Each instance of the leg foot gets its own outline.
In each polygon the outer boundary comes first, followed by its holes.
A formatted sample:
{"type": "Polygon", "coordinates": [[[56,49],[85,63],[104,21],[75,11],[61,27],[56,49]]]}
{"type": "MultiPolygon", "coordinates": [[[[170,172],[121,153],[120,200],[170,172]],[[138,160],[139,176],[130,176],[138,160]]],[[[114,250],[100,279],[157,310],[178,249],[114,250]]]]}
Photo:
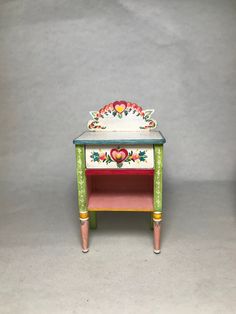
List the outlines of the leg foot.
{"type": "Polygon", "coordinates": [[[88,219],[86,220],[81,220],[81,238],[82,252],[85,253],[89,251],[89,246],[88,248],[89,242],[89,221],[88,219]]]}
{"type": "Polygon", "coordinates": [[[90,252],[89,251],[89,249],[84,250],[83,248],[82,251],[84,253],[90,252]]]}

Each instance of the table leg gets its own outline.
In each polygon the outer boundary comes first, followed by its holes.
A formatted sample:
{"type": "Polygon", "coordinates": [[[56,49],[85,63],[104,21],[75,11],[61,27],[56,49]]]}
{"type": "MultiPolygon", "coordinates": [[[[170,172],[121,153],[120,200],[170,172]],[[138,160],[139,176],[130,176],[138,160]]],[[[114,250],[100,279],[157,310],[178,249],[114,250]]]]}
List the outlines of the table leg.
{"type": "Polygon", "coordinates": [[[85,155],[84,146],[82,145],[76,145],[76,163],[77,175],[78,197],[78,205],[80,214],[81,228],[81,234],[82,252],[88,252],[89,234],[89,218],[87,206],[87,185],[85,171],[85,155]]]}
{"type": "Polygon", "coordinates": [[[156,221],[154,221],[154,253],[159,254],[160,252],[160,238],[161,226],[160,222],[156,221]]]}
{"type": "Polygon", "coordinates": [[[162,182],[163,160],[163,145],[154,145],[154,161],[155,165],[154,180],[154,204],[153,221],[153,225],[154,231],[153,229],[154,237],[154,253],[158,254],[159,252],[160,254],[160,235],[161,231],[162,209],[162,182]]]}
{"type": "Polygon", "coordinates": [[[89,251],[89,219],[85,220],[81,220],[81,238],[82,252],[85,253],[89,251]]]}

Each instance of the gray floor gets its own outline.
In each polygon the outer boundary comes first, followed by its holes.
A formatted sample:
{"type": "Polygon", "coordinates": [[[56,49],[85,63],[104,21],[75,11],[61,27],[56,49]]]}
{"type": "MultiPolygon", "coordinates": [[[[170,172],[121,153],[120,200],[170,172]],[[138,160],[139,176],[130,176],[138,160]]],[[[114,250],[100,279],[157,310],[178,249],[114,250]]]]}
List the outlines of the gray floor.
{"type": "Polygon", "coordinates": [[[236,201],[233,183],[199,183],[190,182],[165,186],[165,211],[162,236],[162,251],[159,256],[152,253],[152,234],[149,228],[149,220],[147,214],[109,213],[99,213],[99,228],[91,233],[90,250],[89,254],[82,254],[80,249],[79,228],[76,212],[76,185],[66,187],[56,183],[53,188],[49,186],[33,186],[31,190],[7,187],[5,192],[1,188],[0,241],[1,270],[0,275],[0,313],[30,314],[35,313],[235,313],[236,304],[235,291],[236,242],[235,213],[236,201]]]}

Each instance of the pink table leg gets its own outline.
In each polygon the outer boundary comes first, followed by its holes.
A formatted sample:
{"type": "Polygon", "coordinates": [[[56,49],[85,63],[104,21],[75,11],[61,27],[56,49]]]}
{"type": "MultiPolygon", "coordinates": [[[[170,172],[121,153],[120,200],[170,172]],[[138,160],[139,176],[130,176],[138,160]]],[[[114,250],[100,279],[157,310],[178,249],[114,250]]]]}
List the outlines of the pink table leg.
{"type": "Polygon", "coordinates": [[[81,220],[81,238],[82,252],[85,253],[89,251],[89,221],[88,219],[86,220],[81,220]]]}
{"type": "Polygon", "coordinates": [[[154,253],[159,254],[160,252],[160,238],[161,226],[160,221],[155,221],[154,219],[154,253]]]}

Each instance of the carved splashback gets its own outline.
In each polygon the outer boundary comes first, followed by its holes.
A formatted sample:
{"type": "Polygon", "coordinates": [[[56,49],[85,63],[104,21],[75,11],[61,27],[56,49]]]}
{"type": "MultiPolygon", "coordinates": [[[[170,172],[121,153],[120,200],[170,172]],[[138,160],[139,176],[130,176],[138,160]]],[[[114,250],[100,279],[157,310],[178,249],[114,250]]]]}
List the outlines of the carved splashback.
{"type": "Polygon", "coordinates": [[[93,119],[88,122],[88,129],[91,131],[148,131],[157,127],[157,122],[153,119],[151,117],[154,111],[153,109],[144,109],[138,105],[134,103],[123,101],[116,101],[106,105],[97,111],[91,111],[90,113],[93,119]]]}

